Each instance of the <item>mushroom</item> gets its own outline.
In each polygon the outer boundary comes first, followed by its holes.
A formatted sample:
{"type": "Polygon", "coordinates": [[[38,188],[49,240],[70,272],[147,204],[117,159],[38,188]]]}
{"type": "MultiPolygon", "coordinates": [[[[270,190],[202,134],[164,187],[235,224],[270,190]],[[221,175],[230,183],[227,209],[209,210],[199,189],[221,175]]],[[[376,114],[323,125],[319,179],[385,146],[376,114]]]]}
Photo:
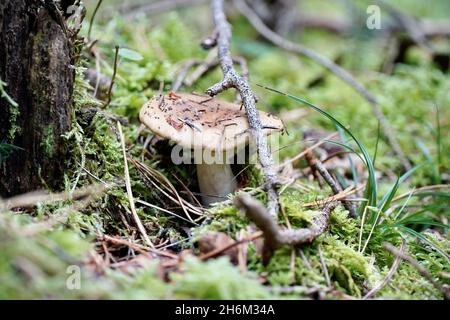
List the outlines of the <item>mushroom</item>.
{"type": "MultiPolygon", "coordinates": [[[[184,94],[171,92],[167,95],[158,95],[154,97],[143,106],[140,112],[140,121],[153,132],[160,137],[174,141],[179,147],[183,148],[183,159],[189,156],[190,161],[193,149],[197,172],[198,182],[203,204],[207,206],[221,198],[235,191],[237,187],[237,183],[230,166],[236,154],[244,148],[249,140],[250,136],[249,126],[245,111],[240,105],[197,94],[184,94]]],[[[283,130],[283,122],[271,114],[260,111],[259,115],[264,127],[265,134],[283,130]]],[[[174,152],[172,149],[172,162],[181,164],[181,160],[174,159],[174,152]]]]}

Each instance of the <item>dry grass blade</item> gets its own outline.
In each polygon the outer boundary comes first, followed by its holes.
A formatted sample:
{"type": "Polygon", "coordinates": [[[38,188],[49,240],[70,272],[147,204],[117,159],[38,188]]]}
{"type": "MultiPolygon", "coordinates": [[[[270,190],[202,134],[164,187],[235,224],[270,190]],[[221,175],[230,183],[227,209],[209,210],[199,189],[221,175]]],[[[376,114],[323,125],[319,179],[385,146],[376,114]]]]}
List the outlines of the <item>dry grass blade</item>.
{"type": "Polygon", "coordinates": [[[220,248],[218,248],[199,257],[200,260],[207,260],[213,257],[215,257],[219,255],[223,252],[228,250],[233,247],[241,244],[247,242],[255,240],[263,236],[263,232],[259,231],[248,237],[234,242],[220,248]]]}
{"type": "Polygon", "coordinates": [[[137,202],[145,206],[147,206],[158,210],[169,214],[174,216],[185,221],[193,224],[197,226],[198,226],[198,224],[194,222],[176,214],[170,211],[155,205],[154,205],[142,200],[137,200],[137,202]]]}
{"type": "MultiPolygon", "coordinates": [[[[302,204],[302,207],[318,207],[323,206],[332,202],[343,200],[346,199],[344,200],[348,201],[353,199],[347,199],[348,196],[354,194],[358,192],[364,188],[364,186],[361,186],[355,189],[353,186],[348,187],[348,188],[337,194],[321,200],[318,200],[302,204]]],[[[364,201],[366,201],[365,198],[364,201]]]]}
{"type": "Polygon", "coordinates": [[[109,241],[113,243],[124,245],[129,247],[138,252],[142,254],[148,254],[148,252],[167,257],[167,258],[178,259],[178,256],[167,252],[156,249],[152,247],[147,247],[137,244],[131,242],[127,240],[109,236],[108,235],[104,235],[100,237],[100,240],[104,240],[109,241]]]}
{"type": "Polygon", "coordinates": [[[120,141],[121,143],[124,161],[125,182],[126,186],[127,193],[133,218],[140,232],[143,239],[147,245],[154,249],[155,248],[153,244],[149,238],[143,225],[136,211],[134,200],[131,187],[128,164],[126,150],[124,136],[122,131],[122,127],[120,123],[121,122],[117,122],[117,126],[120,137],[120,141]]]}
{"type": "Polygon", "coordinates": [[[425,191],[429,191],[443,189],[450,189],[450,184],[442,184],[438,185],[434,185],[417,188],[411,193],[410,191],[404,193],[394,198],[393,199],[392,201],[394,202],[407,197],[411,194],[416,194],[425,191]]]}
{"type": "Polygon", "coordinates": [[[147,166],[143,163],[134,159],[130,159],[130,160],[148,182],[165,196],[172,201],[180,206],[188,218],[193,222],[194,222],[189,212],[198,216],[203,216],[203,213],[200,208],[183,199],[178,193],[176,189],[166,177],[160,172],[154,169],[147,166]]]}

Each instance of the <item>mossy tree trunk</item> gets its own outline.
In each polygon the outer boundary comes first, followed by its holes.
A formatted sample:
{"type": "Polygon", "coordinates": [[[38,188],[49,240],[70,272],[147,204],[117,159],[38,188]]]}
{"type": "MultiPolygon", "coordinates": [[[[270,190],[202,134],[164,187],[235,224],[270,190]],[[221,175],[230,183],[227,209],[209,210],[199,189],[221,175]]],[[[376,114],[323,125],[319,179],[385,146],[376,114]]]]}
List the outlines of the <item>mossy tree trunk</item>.
{"type": "MultiPolygon", "coordinates": [[[[62,135],[70,130],[72,98],[75,71],[73,67],[74,61],[73,41],[66,27],[63,13],[66,8],[56,9],[54,1],[22,0],[0,0],[0,79],[8,85],[4,89],[19,106],[15,107],[4,98],[0,98],[0,143],[7,143],[18,147],[5,159],[0,159],[0,196],[5,197],[45,187],[56,187],[62,183],[67,149],[62,135]]],[[[67,7],[68,1],[60,3],[67,7]]]]}

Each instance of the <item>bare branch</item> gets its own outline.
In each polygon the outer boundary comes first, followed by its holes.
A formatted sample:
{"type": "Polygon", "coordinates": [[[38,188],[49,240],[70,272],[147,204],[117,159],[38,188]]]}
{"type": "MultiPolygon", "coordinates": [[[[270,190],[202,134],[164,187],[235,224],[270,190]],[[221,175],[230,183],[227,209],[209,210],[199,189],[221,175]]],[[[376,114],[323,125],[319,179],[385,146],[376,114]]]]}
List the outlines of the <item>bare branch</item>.
{"type": "Polygon", "coordinates": [[[110,18],[119,13],[125,20],[131,20],[142,14],[146,15],[151,14],[155,14],[168,11],[173,10],[184,7],[204,4],[207,0],[161,0],[148,3],[135,4],[129,5],[130,4],[123,5],[118,8],[113,6],[110,10],[106,11],[102,14],[102,18],[105,19],[110,18]]]}
{"type": "Polygon", "coordinates": [[[357,80],[350,73],[327,58],[308,48],[296,43],[289,41],[271,30],[266,26],[252,9],[248,6],[244,0],[233,0],[236,7],[243,15],[245,15],[254,28],[266,39],[276,45],[288,51],[296,53],[304,56],[323,66],[353,88],[370,104],[375,115],[379,121],[384,134],[392,148],[399,158],[406,170],[411,169],[411,164],[404,154],[383,113],[379,106],[376,98],[357,80]]]}
{"type": "Polygon", "coordinates": [[[195,59],[190,59],[192,60],[187,60],[181,67],[179,72],[172,85],[171,90],[171,91],[176,92],[180,89],[185,82],[185,81],[187,74],[191,68],[201,63],[199,61],[195,59]]]}
{"type": "Polygon", "coordinates": [[[433,53],[436,51],[426,37],[424,30],[421,24],[413,18],[406,14],[389,3],[383,0],[377,0],[376,2],[385,7],[395,22],[403,29],[407,32],[412,40],[423,49],[429,53],[433,53]]]}
{"type": "Polygon", "coordinates": [[[448,286],[444,286],[438,283],[429,272],[428,270],[423,267],[413,258],[409,255],[404,252],[400,251],[391,244],[387,242],[383,243],[383,248],[400,258],[411,265],[413,267],[425,278],[437,289],[441,292],[446,300],[450,300],[450,291],[448,286]]]}
{"type": "Polygon", "coordinates": [[[330,215],[332,210],[337,206],[337,202],[328,203],[322,210],[321,214],[314,218],[311,227],[298,229],[280,229],[276,222],[270,215],[264,206],[259,202],[247,194],[243,194],[235,198],[234,202],[237,207],[245,211],[246,214],[263,233],[265,241],[263,252],[263,261],[268,262],[274,251],[284,245],[296,245],[310,243],[325,231],[328,225],[330,215]]]}
{"type": "MultiPolygon", "coordinates": [[[[383,288],[385,287],[387,283],[391,280],[401,262],[401,260],[400,256],[396,256],[396,258],[391,267],[385,278],[378,284],[375,286],[362,298],[363,300],[371,298],[373,296],[383,288]]],[[[405,243],[407,243],[403,240],[402,244],[399,250],[399,252],[403,254],[405,247],[405,243]]]]}
{"type": "Polygon", "coordinates": [[[244,108],[245,107],[252,135],[255,140],[260,163],[262,167],[263,174],[268,194],[268,211],[273,218],[278,214],[278,197],[276,187],[277,176],[273,166],[273,159],[265,136],[263,132],[263,128],[256,105],[256,99],[254,94],[246,79],[237,73],[234,68],[230,50],[231,32],[231,27],[228,22],[225,15],[223,5],[223,0],[211,0],[214,24],[218,33],[217,41],[218,53],[219,62],[224,76],[222,81],[207,89],[206,93],[212,96],[216,95],[230,88],[235,88],[239,93],[241,97],[244,108]]]}
{"type": "MultiPolygon", "coordinates": [[[[313,172],[316,171],[319,173],[332,190],[333,194],[336,195],[343,191],[342,187],[336,182],[328,171],[322,163],[314,156],[312,152],[310,152],[305,155],[305,157],[312,166],[313,172]]],[[[352,202],[343,200],[343,205],[349,212],[352,217],[356,218],[357,214],[354,206],[352,202]]]]}

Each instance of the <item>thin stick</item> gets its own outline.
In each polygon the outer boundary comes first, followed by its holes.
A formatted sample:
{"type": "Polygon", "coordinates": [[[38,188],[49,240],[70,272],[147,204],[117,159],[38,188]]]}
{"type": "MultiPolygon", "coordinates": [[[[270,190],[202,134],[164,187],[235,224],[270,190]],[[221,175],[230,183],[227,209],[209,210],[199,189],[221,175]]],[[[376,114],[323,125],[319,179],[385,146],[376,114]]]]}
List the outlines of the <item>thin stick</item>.
{"type": "Polygon", "coordinates": [[[419,262],[404,252],[400,251],[391,244],[387,242],[384,242],[382,247],[396,256],[404,260],[408,263],[413,267],[437,289],[443,294],[446,299],[450,299],[450,292],[447,287],[443,286],[433,279],[433,278],[429,271],[420,265],[419,262]]]}
{"type": "MultiPolygon", "coordinates": [[[[440,189],[450,189],[450,184],[438,184],[440,185],[423,186],[425,187],[416,188],[412,194],[419,194],[423,191],[437,190],[440,189]]],[[[409,196],[411,193],[412,192],[408,191],[396,197],[392,200],[394,202],[409,196]]]]}
{"type": "Polygon", "coordinates": [[[133,243],[124,239],[113,237],[106,235],[102,235],[98,237],[101,241],[103,239],[109,241],[113,243],[124,245],[129,247],[140,253],[145,254],[147,254],[147,251],[156,254],[170,258],[174,259],[178,259],[178,256],[176,255],[153,248],[146,247],[138,244],[133,243]]]}
{"type": "Polygon", "coordinates": [[[185,62],[181,67],[175,80],[172,85],[171,90],[171,91],[176,92],[185,84],[185,79],[190,69],[196,65],[200,64],[200,61],[196,59],[190,59],[185,62]]]}
{"type": "Polygon", "coordinates": [[[91,40],[91,34],[92,28],[97,12],[101,5],[103,0],[99,0],[95,8],[92,16],[90,20],[90,23],[88,31],[88,35],[87,37],[89,43],[91,40]]]}
{"type": "MultiPolygon", "coordinates": [[[[387,285],[387,284],[392,278],[399,266],[401,261],[402,260],[400,256],[396,256],[396,258],[389,271],[383,280],[378,284],[371,289],[362,299],[363,300],[369,299],[377,293],[383,288],[387,285]]],[[[406,243],[403,239],[401,246],[399,250],[399,252],[403,254],[405,247],[405,243],[406,243]]]]}
{"type": "Polygon", "coordinates": [[[230,43],[232,35],[231,28],[226,18],[224,11],[223,0],[211,0],[211,4],[214,22],[218,35],[217,41],[219,62],[221,66],[223,74],[223,80],[207,89],[206,93],[212,96],[214,96],[230,88],[235,88],[239,93],[241,97],[244,108],[245,107],[250,128],[256,143],[260,164],[261,164],[268,195],[268,201],[267,205],[269,213],[272,217],[276,217],[278,213],[278,196],[276,187],[277,175],[273,165],[274,163],[267,141],[262,129],[263,128],[256,105],[256,100],[255,95],[247,81],[234,70],[230,49],[230,43]]]}
{"type": "MultiPolygon", "coordinates": [[[[312,165],[312,169],[315,169],[322,177],[332,190],[333,194],[336,195],[343,191],[342,187],[336,182],[328,171],[322,163],[310,152],[304,156],[307,156],[312,165]]],[[[355,208],[352,202],[343,200],[344,207],[348,210],[350,214],[353,218],[357,218],[357,213],[355,208]]]]}
{"type": "Polygon", "coordinates": [[[274,251],[284,245],[296,245],[310,243],[325,231],[328,226],[330,216],[333,209],[337,206],[336,202],[327,204],[319,215],[313,219],[311,226],[309,228],[291,229],[280,229],[278,225],[270,215],[264,206],[258,201],[252,198],[247,193],[236,197],[234,200],[235,205],[240,209],[244,210],[249,219],[251,219],[259,229],[263,232],[265,241],[263,252],[263,261],[268,262],[274,251]]]}
{"type": "Polygon", "coordinates": [[[218,65],[216,49],[212,49],[207,56],[203,62],[198,65],[196,69],[188,76],[185,78],[184,83],[187,87],[191,87],[194,83],[206,73],[210,70],[214,68],[218,65]]]}
{"type": "MultiPolygon", "coordinates": [[[[307,203],[301,204],[301,207],[313,207],[324,206],[329,203],[337,201],[340,201],[344,199],[347,201],[356,200],[347,198],[348,196],[356,193],[364,188],[364,186],[361,186],[355,189],[352,186],[337,194],[321,200],[312,201],[307,203]]],[[[368,200],[366,199],[358,199],[358,201],[366,202],[368,200]]]]}
{"type": "Polygon", "coordinates": [[[427,39],[421,23],[403,12],[394,6],[387,2],[383,0],[377,0],[375,1],[386,9],[393,19],[400,26],[408,33],[410,37],[414,42],[428,53],[433,54],[435,50],[432,45],[427,39]]]}
{"type": "Polygon", "coordinates": [[[206,0],[164,0],[160,1],[153,1],[150,3],[139,4],[132,7],[129,6],[118,10],[122,14],[121,16],[126,20],[131,20],[137,16],[142,14],[144,15],[151,14],[155,14],[168,11],[174,10],[178,8],[197,5],[203,4],[206,0]]]}
{"type": "Polygon", "coordinates": [[[331,282],[327,267],[324,259],[320,244],[317,246],[320,260],[325,277],[327,285],[327,287],[331,288],[331,282]]]}
{"type": "Polygon", "coordinates": [[[241,244],[252,241],[261,237],[264,234],[261,232],[257,232],[252,235],[224,246],[220,248],[218,248],[199,257],[200,260],[206,260],[216,256],[220,254],[225,251],[229,250],[229,249],[241,244]]]}
{"type": "Polygon", "coordinates": [[[0,209],[3,205],[8,210],[16,208],[27,208],[32,207],[40,203],[50,203],[71,200],[75,200],[83,198],[90,196],[94,196],[103,194],[106,190],[110,189],[114,184],[105,184],[104,185],[98,184],[91,185],[69,192],[64,192],[53,194],[48,194],[43,191],[36,191],[27,193],[3,200],[4,201],[0,200],[0,209]]]}
{"type": "Polygon", "coordinates": [[[390,127],[387,120],[379,106],[376,97],[371,93],[357,80],[350,73],[327,58],[308,48],[296,43],[294,43],[284,38],[267,27],[254,11],[248,6],[244,0],[232,0],[235,6],[249,21],[254,28],[265,38],[269,41],[285,50],[293,52],[304,56],[323,66],[353,88],[370,104],[375,115],[379,121],[384,134],[392,148],[401,161],[403,166],[407,170],[411,169],[411,165],[409,161],[406,157],[390,127]]]}
{"type": "Polygon", "coordinates": [[[155,249],[154,245],[149,238],[143,225],[136,211],[135,206],[134,200],[131,187],[128,164],[126,152],[125,141],[120,122],[117,122],[117,125],[120,137],[120,141],[121,143],[124,161],[125,181],[127,193],[133,218],[146,244],[152,248],[155,249]]]}
{"type": "Polygon", "coordinates": [[[113,71],[113,75],[111,79],[110,86],[108,92],[108,97],[107,101],[104,106],[104,108],[107,108],[109,105],[111,101],[111,99],[112,89],[114,84],[117,71],[118,55],[120,47],[116,45],[115,50],[114,67],[113,71]]]}

